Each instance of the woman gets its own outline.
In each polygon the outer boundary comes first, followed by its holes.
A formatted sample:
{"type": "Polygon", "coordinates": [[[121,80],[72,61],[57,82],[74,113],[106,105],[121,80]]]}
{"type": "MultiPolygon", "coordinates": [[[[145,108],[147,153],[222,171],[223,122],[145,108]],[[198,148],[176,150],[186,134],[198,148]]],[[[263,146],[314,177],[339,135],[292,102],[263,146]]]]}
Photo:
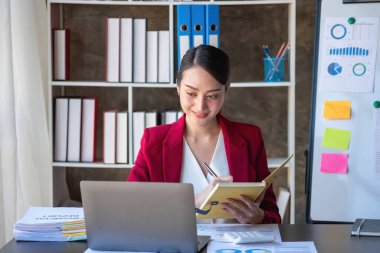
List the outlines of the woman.
{"type": "MultiPolygon", "coordinates": [[[[196,208],[200,206],[217,182],[260,182],[269,174],[266,155],[262,136],[259,128],[252,125],[230,121],[222,116],[220,112],[229,86],[229,57],[221,50],[211,46],[202,45],[188,50],[182,60],[177,79],[177,89],[184,115],[176,123],[146,129],[141,141],[141,148],[128,179],[130,181],[175,182],[192,183],[194,187],[196,208]],[[214,179],[208,175],[201,165],[204,161],[210,165],[219,177],[214,179]]],[[[238,222],[255,224],[262,223],[281,223],[273,191],[270,186],[256,202],[242,194],[239,199],[228,199],[223,205],[224,210],[231,213],[238,222]]]]}

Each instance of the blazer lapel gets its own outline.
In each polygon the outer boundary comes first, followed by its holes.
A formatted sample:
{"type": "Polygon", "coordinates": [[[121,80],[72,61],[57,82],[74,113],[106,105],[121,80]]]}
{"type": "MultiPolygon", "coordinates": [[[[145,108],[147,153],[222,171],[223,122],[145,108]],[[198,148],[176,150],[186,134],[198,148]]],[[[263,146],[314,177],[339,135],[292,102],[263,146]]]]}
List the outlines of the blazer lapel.
{"type": "Polygon", "coordinates": [[[241,136],[237,131],[233,123],[223,117],[223,116],[219,115],[218,120],[221,127],[224,139],[226,152],[230,174],[233,176],[233,182],[246,182],[248,179],[248,146],[246,141],[241,136]]]}
{"type": "Polygon", "coordinates": [[[178,121],[173,124],[166,137],[163,143],[163,162],[164,182],[179,182],[180,180],[182,163],[183,149],[183,136],[185,124],[185,116],[182,116],[178,121]]]}

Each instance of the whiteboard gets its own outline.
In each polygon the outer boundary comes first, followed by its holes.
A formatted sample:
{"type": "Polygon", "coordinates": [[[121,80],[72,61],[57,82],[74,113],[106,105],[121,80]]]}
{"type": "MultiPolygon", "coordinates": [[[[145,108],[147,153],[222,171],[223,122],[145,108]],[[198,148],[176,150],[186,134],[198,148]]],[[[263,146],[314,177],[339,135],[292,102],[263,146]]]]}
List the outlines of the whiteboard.
{"type": "MultiPolygon", "coordinates": [[[[311,113],[310,138],[307,178],[307,216],[308,222],[314,223],[335,222],[352,222],[357,218],[380,218],[380,178],[375,166],[374,115],[374,110],[373,102],[380,99],[380,39],[377,40],[377,51],[375,55],[377,63],[372,66],[374,75],[374,83],[373,92],[359,92],[327,91],[320,88],[327,83],[322,77],[322,71],[326,71],[323,61],[323,54],[326,50],[325,23],[330,17],[348,19],[353,16],[356,20],[368,17],[380,18],[380,3],[343,4],[341,0],[319,0],[317,9],[316,36],[314,63],[313,88],[313,97],[311,113]],[[321,172],[321,157],[323,153],[348,153],[348,169],[346,174],[325,173],[321,172]],[[322,147],[322,141],[326,128],[333,128],[351,131],[350,141],[348,150],[340,150],[322,147]],[[351,100],[351,118],[347,120],[327,119],[323,117],[324,102],[331,100],[351,100]]],[[[376,33],[380,34],[379,29],[376,33]]]]}

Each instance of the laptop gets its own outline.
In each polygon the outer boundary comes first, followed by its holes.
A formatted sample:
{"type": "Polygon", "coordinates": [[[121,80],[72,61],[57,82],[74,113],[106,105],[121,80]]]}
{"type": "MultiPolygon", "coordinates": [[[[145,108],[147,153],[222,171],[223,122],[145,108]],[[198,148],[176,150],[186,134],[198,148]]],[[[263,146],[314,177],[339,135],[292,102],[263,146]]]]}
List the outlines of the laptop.
{"type": "Polygon", "coordinates": [[[161,252],[198,252],[210,241],[210,236],[197,236],[193,188],[192,184],[172,183],[125,182],[95,181],[82,181],[80,185],[85,218],[88,247],[93,250],[108,251],[138,251],[161,252]]]}

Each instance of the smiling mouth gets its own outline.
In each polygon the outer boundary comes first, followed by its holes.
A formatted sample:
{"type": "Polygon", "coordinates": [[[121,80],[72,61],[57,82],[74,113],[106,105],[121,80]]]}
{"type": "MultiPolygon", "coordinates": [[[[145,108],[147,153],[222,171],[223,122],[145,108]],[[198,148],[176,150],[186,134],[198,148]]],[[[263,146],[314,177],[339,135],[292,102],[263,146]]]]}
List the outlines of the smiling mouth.
{"type": "Polygon", "coordinates": [[[194,115],[198,118],[200,119],[205,118],[207,117],[207,113],[195,113],[194,111],[194,115]]]}

